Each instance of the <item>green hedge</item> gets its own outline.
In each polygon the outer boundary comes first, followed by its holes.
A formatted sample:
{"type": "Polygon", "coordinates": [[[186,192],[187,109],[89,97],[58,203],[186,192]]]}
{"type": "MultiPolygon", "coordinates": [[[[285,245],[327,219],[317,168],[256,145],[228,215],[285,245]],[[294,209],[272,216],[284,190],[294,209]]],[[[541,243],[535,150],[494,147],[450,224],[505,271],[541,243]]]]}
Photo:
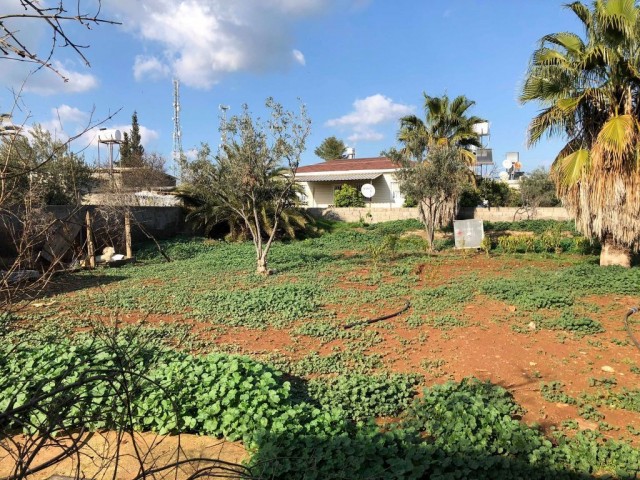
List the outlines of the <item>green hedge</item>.
{"type": "Polygon", "coordinates": [[[566,221],[548,220],[523,220],[511,222],[498,222],[484,221],[483,223],[485,231],[492,231],[496,232],[507,231],[523,231],[532,232],[536,234],[542,234],[547,231],[557,229],[575,234],[579,233],[575,230],[575,222],[571,220],[566,221]]]}

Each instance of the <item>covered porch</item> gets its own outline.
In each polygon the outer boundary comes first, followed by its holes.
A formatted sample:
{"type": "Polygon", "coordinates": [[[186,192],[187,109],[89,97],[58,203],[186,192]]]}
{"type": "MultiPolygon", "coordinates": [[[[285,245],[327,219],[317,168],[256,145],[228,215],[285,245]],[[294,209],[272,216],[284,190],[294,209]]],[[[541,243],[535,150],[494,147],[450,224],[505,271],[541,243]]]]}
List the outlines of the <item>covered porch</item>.
{"type": "Polygon", "coordinates": [[[372,184],[375,189],[375,195],[370,199],[365,199],[366,203],[372,206],[388,208],[401,207],[403,202],[397,184],[390,174],[388,179],[386,174],[376,172],[356,173],[346,172],[342,173],[304,174],[297,174],[296,179],[304,188],[303,204],[306,200],[306,206],[316,208],[328,208],[334,206],[335,192],[345,184],[352,186],[359,191],[364,184],[372,184]]]}

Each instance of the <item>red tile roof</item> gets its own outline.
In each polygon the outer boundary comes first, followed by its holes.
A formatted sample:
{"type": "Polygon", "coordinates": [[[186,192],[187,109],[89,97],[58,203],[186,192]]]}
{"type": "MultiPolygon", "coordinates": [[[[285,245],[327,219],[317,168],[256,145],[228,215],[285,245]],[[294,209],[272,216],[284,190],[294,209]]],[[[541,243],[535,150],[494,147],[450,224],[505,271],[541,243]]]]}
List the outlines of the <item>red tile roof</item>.
{"type": "Polygon", "coordinates": [[[339,172],[357,170],[379,170],[396,169],[399,167],[386,157],[379,157],[375,158],[340,159],[299,167],[296,173],[334,172],[339,172]]]}

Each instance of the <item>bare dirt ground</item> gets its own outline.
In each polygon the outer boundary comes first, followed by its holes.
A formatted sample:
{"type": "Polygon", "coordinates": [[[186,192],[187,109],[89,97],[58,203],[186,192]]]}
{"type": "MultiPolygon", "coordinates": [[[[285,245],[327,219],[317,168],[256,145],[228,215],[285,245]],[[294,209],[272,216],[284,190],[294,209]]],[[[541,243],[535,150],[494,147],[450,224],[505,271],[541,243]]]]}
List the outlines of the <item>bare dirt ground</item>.
{"type": "MultiPolygon", "coordinates": [[[[620,295],[592,296],[580,301],[596,306],[590,316],[604,325],[605,333],[580,337],[569,333],[539,328],[535,323],[523,331],[515,331],[512,325],[531,325],[531,312],[520,311],[516,306],[478,295],[458,312],[467,319],[466,325],[443,329],[427,325],[410,328],[406,320],[413,310],[394,318],[366,326],[365,330],[376,332],[381,341],[367,348],[364,353],[381,355],[385,368],[393,372],[422,374],[426,385],[473,376],[500,385],[510,391],[527,412],[522,420],[529,424],[539,424],[548,432],[568,420],[576,422],[581,429],[599,429],[599,423],[579,416],[577,406],[546,401],[541,394],[541,382],[562,382],[565,393],[575,398],[586,392],[596,393],[589,379],[616,379],[616,390],[638,388],[638,374],[631,370],[640,366],[640,353],[627,338],[622,319],[629,307],[638,303],[635,298],[620,295]]],[[[315,337],[293,334],[294,328],[304,322],[283,329],[269,328],[259,330],[200,322],[190,318],[188,311],[179,317],[164,315],[144,315],[133,312],[122,315],[121,321],[135,325],[143,319],[148,326],[174,322],[189,325],[194,336],[224,351],[252,355],[279,354],[297,360],[315,351],[323,355],[352,348],[347,340],[324,341],[315,337]]],[[[415,288],[440,286],[471,273],[483,278],[516,276],[520,267],[555,268],[564,265],[556,261],[510,257],[496,258],[478,254],[469,256],[450,256],[441,263],[418,264],[412,274],[419,277],[415,288]]],[[[142,434],[144,442],[160,441],[149,461],[155,466],[174,460],[177,450],[191,458],[199,458],[204,454],[234,462],[246,457],[241,445],[221,442],[215,439],[185,435],[181,436],[179,450],[176,438],[142,434]]],[[[600,430],[608,438],[623,438],[640,447],[640,437],[630,437],[627,426],[640,430],[640,415],[632,411],[609,408],[606,404],[598,408],[609,428],[600,430]]],[[[93,477],[98,472],[106,478],[110,469],[96,470],[91,452],[103,449],[112,441],[108,433],[80,457],[82,471],[93,477]]],[[[370,318],[370,311],[349,306],[325,305],[325,309],[337,311],[336,324],[353,316],[370,318]]],[[[124,478],[133,478],[140,467],[127,444],[123,461],[124,478]]],[[[376,287],[344,279],[339,284],[341,289],[368,292],[376,287]]],[[[0,477],[8,475],[12,461],[6,456],[0,459],[0,477]]],[[[78,465],[71,460],[61,468],[56,468],[55,473],[73,472],[78,465]]],[[[386,305],[380,315],[401,308],[402,302],[397,305],[386,305]]],[[[54,470],[46,470],[32,478],[47,478],[54,470]]],[[[173,478],[183,478],[194,471],[184,469],[173,478]]],[[[636,335],[640,337],[640,326],[635,322],[636,335]]],[[[42,455],[54,455],[55,451],[46,450],[42,455]]],[[[366,276],[369,272],[364,268],[359,274],[366,276]]]]}
{"type": "MultiPolygon", "coordinates": [[[[564,420],[575,420],[583,428],[596,429],[597,422],[585,420],[579,416],[575,405],[548,402],[540,395],[540,382],[562,382],[566,393],[573,397],[590,390],[589,378],[615,378],[617,389],[638,387],[637,375],[630,371],[633,366],[640,366],[640,352],[628,341],[622,320],[627,309],[638,301],[634,298],[622,296],[592,296],[584,300],[601,308],[590,317],[601,322],[607,332],[592,336],[577,337],[569,333],[533,328],[524,334],[511,329],[514,318],[526,326],[529,313],[520,311],[514,306],[479,295],[462,309],[469,325],[443,330],[426,325],[407,329],[406,314],[365,327],[377,332],[383,340],[366,351],[382,355],[385,366],[395,372],[424,374],[426,385],[472,376],[498,384],[510,391],[527,412],[523,421],[540,424],[546,430],[559,426],[564,420]]],[[[285,353],[295,360],[313,351],[317,351],[322,355],[349,348],[348,343],[338,340],[323,344],[316,338],[301,335],[293,336],[288,329],[253,330],[244,328],[228,328],[225,334],[215,339],[215,343],[226,348],[232,345],[238,353],[254,354],[272,352],[285,353]]],[[[483,255],[476,255],[417,270],[424,284],[437,287],[471,271],[483,277],[512,275],[524,265],[545,268],[545,261],[527,261],[512,259],[496,261],[483,255]]],[[[603,406],[599,410],[606,416],[603,420],[614,428],[603,433],[610,438],[629,437],[626,427],[640,428],[640,417],[637,413],[603,406]]],[[[368,286],[348,285],[343,287],[367,290],[368,286]]]]}
{"type": "MultiPolygon", "coordinates": [[[[133,437],[127,434],[118,442],[116,432],[103,432],[83,436],[79,439],[84,444],[75,454],[56,464],[28,476],[33,480],[47,479],[53,475],[68,476],[76,478],[113,479],[125,480],[139,478],[144,469],[147,478],[180,480],[208,470],[219,473],[230,473],[239,470],[229,464],[238,464],[247,458],[247,453],[240,444],[203,436],[190,435],[170,436],[162,436],[150,433],[135,433],[133,437]]],[[[0,446],[0,479],[12,475],[15,464],[16,449],[9,447],[8,442],[3,442],[0,446]]],[[[57,439],[58,445],[46,447],[40,450],[33,460],[31,466],[41,465],[61,454],[64,447],[68,448],[73,443],[67,439],[57,439]]],[[[11,439],[18,444],[23,445],[29,440],[22,436],[11,439]]]]}

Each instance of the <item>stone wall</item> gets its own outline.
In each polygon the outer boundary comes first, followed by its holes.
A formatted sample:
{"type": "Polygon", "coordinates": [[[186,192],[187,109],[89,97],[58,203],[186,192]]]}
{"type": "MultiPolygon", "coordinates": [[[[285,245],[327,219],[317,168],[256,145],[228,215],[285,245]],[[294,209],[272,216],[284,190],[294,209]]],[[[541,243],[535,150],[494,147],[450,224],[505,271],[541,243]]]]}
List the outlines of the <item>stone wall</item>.
{"type": "MultiPolygon", "coordinates": [[[[368,223],[376,223],[395,220],[418,219],[418,208],[412,208],[337,208],[307,208],[308,213],[316,217],[321,217],[348,222],[364,221],[368,223]]],[[[526,211],[518,208],[505,207],[495,208],[462,208],[458,215],[457,219],[478,219],[495,222],[502,221],[507,222],[517,220],[535,219],[548,220],[571,220],[567,210],[561,207],[555,208],[538,208],[534,215],[528,216],[526,211]]]]}
{"type": "Polygon", "coordinates": [[[366,207],[362,208],[307,208],[307,210],[313,217],[321,217],[348,222],[357,222],[362,220],[367,223],[377,223],[395,220],[418,219],[418,208],[370,208],[366,207]]]}
{"type": "Polygon", "coordinates": [[[150,191],[140,191],[136,192],[108,193],[90,193],[83,196],[82,201],[83,205],[100,205],[119,206],[142,207],[180,207],[184,206],[184,202],[180,197],[173,195],[166,195],[150,191]]]}
{"type": "Polygon", "coordinates": [[[521,208],[509,207],[494,207],[490,208],[464,208],[459,211],[458,219],[476,219],[495,222],[503,221],[506,222],[531,219],[542,220],[554,220],[563,221],[573,219],[564,207],[544,207],[538,208],[533,212],[528,212],[521,208]]]}

